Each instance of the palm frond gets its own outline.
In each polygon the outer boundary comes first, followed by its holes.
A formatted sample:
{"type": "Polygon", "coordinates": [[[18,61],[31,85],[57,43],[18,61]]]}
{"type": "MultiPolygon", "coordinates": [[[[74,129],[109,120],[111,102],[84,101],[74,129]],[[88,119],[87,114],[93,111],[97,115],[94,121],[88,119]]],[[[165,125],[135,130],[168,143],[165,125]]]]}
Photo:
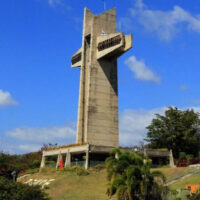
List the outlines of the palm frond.
{"type": "Polygon", "coordinates": [[[128,189],[126,185],[120,185],[117,190],[116,192],[116,196],[117,200],[124,200],[126,196],[128,193],[128,189]]]}
{"type": "Polygon", "coordinates": [[[166,182],[166,178],[162,172],[158,171],[154,171],[150,173],[152,174],[151,175],[155,178],[156,177],[160,177],[164,183],[166,182]]]}

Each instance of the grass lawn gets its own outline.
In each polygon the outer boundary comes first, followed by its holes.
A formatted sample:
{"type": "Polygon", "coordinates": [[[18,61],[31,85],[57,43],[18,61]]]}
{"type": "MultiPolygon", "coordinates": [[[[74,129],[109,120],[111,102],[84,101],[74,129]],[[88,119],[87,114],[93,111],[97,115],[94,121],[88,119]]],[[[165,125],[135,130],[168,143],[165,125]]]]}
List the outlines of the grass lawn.
{"type": "MultiPolygon", "coordinates": [[[[106,170],[102,170],[99,172],[90,172],[90,174],[86,176],[78,176],[72,172],[67,172],[57,171],[49,169],[49,170],[39,173],[32,174],[22,179],[21,181],[24,182],[30,179],[55,179],[55,181],[52,181],[46,190],[52,200],[79,200],[77,199],[84,200],[104,200],[108,199],[106,192],[106,170]]],[[[152,169],[152,171],[157,170],[161,171],[165,175],[167,179],[167,183],[171,182],[171,181],[179,179],[179,178],[191,173],[191,172],[196,169],[192,168],[159,168],[155,169],[152,169]]],[[[170,189],[184,188],[186,184],[200,184],[200,174],[195,174],[195,175],[179,181],[171,185],[170,184],[170,189]]],[[[200,168],[199,171],[200,173],[200,168]]]]}
{"type": "Polygon", "coordinates": [[[178,189],[185,188],[185,185],[188,184],[200,184],[200,169],[196,168],[185,167],[182,167],[178,168],[164,168],[152,169],[152,171],[157,170],[161,171],[166,177],[167,179],[167,183],[168,183],[174,180],[180,179],[182,177],[195,171],[199,173],[197,173],[187,178],[182,179],[184,180],[179,180],[179,181],[175,183],[170,185],[169,188],[172,189],[178,189]]]}
{"type": "Polygon", "coordinates": [[[200,184],[200,174],[196,174],[192,176],[191,176],[176,183],[170,186],[172,187],[169,188],[174,189],[181,188],[185,188],[185,185],[190,184],[200,184]]]}
{"type": "Polygon", "coordinates": [[[104,170],[100,172],[91,172],[89,175],[85,176],[78,176],[74,173],[70,172],[66,172],[52,171],[39,173],[32,175],[29,176],[23,179],[23,182],[30,179],[55,179],[55,181],[51,182],[51,183],[46,191],[48,193],[52,200],[79,200],[77,199],[86,200],[103,200],[108,199],[107,195],[106,194],[106,171],[104,170]]]}
{"type": "Polygon", "coordinates": [[[172,181],[170,180],[174,180],[175,177],[178,177],[183,176],[187,174],[192,171],[192,168],[186,167],[183,167],[179,168],[155,168],[151,170],[153,171],[157,170],[162,172],[166,177],[167,178],[167,182],[172,181]]]}

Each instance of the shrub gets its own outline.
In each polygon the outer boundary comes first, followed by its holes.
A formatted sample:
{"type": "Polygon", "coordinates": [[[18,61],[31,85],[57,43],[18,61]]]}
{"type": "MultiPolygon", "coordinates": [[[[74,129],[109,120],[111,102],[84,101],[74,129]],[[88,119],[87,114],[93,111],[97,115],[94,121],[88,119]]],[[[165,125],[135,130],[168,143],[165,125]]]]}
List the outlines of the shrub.
{"type": "Polygon", "coordinates": [[[72,167],[68,166],[66,167],[63,169],[62,168],[62,172],[74,172],[74,169],[72,167]]]}
{"type": "Polygon", "coordinates": [[[49,200],[48,196],[41,190],[39,186],[31,186],[25,185],[21,183],[14,183],[3,177],[0,177],[0,199],[3,200],[49,200]]]}
{"type": "Polygon", "coordinates": [[[105,164],[98,164],[93,167],[93,168],[98,171],[103,170],[101,169],[105,169],[105,164]]]}
{"type": "Polygon", "coordinates": [[[67,166],[69,167],[66,167],[61,171],[66,172],[72,172],[76,173],[76,175],[80,176],[84,176],[89,175],[89,171],[83,168],[84,167],[76,166],[71,166],[73,167],[67,166]]]}
{"type": "Polygon", "coordinates": [[[83,168],[84,167],[79,167],[77,168],[76,169],[76,174],[79,176],[84,176],[89,175],[89,171],[83,168]]]}
{"type": "Polygon", "coordinates": [[[20,171],[18,175],[19,177],[27,174],[31,174],[38,173],[40,169],[39,168],[35,168],[33,169],[29,169],[24,171],[20,171]]]}
{"type": "Polygon", "coordinates": [[[188,165],[188,164],[186,159],[180,159],[182,158],[178,159],[177,158],[176,164],[177,162],[177,167],[187,167],[188,165]]]}
{"type": "Polygon", "coordinates": [[[180,152],[179,155],[180,160],[181,159],[185,159],[186,157],[186,153],[184,152],[180,152]]]}
{"type": "Polygon", "coordinates": [[[39,168],[40,166],[40,161],[38,160],[34,160],[31,165],[31,168],[39,168]]]}
{"type": "Polygon", "coordinates": [[[190,164],[190,160],[191,160],[195,157],[191,154],[187,154],[186,157],[187,163],[190,164]]]}
{"type": "Polygon", "coordinates": [[[200,191],[198,191],[194,194],[190,194],[192,195],[187,199],[190,200],[199,200],[200,198],[200,191]]]}
{"type": "Polygon", "coordinates": [[[169,200],[200,200],[200,194],[199,190],[195,193],[190,194],[188,190],[184,189],[179,189],[177,190],[171,190],[168,197],[169,200]]]}
{"type": "Polygon", "coordinates": [[[41,154],[38,152],[31,153],[22,155],[11,155],[3,153],[0,152],[0,168],[5,168],[7,172],[8,171],[16,171],[17,173],[23,170],[26,170],[30,168],[34,168],[39,167],[38,165],[40,162],[41,158],[41,154]]]}
{"type": "Polygon", "coordinates": [[[190,165],[194,164],[198,164],[200,161],[200,159],[198,158],[193,158],[191,159],[190,159],[189,163],[190,165]]]}
{"type": "Polygon", "coordinates": [[[2,176],[8,179],[11,179],[12,181],[13,178],[11,174],[13,172],[11,170],[7,170],[4,168],[0,168],[0,178],[2,176]]]}

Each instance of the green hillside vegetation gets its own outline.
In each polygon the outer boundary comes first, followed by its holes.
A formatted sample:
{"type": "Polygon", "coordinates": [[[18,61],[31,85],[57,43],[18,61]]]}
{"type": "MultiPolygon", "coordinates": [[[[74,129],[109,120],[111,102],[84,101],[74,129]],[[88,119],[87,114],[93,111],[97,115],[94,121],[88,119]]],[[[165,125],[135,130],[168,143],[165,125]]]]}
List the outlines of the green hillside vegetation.
{"type": "MultiPolygon", "coordinates": [[[[25,182],[30,179],[54,179],[56,180],[45,188],[46,193],[48,193],[52,200],[75,200],[79,199],[84,200],[104,200],[108,199],[106,192],[107,187],[106,176],[106,171],[105,169],[98,171],[94,170],[90,170],[89,175],[82,176],[78,176],[76,173],[68,171],[57,171],[54,169],[45,169],[43,172],[32,174],[20,180],[20,182],[25,182]]],[[[190,183],[195,184],[200,184],[200,175],[198,174],[191,175],[191,176],[182,180],[178,180],[186,175],[191,174],[194,170],[198,171],[199,169],[186,167],[184,168],[158,168],[155,170],[160,170],[165,175],[167,179],[167,183],[168,183],[174,180],[178,181],[173,184],[169,185],[169,189],[175,189],[184,188],[186,184],[190,183]]],[[[154,170],[156,169],[152,169],[152,171],[154,170]]]]}

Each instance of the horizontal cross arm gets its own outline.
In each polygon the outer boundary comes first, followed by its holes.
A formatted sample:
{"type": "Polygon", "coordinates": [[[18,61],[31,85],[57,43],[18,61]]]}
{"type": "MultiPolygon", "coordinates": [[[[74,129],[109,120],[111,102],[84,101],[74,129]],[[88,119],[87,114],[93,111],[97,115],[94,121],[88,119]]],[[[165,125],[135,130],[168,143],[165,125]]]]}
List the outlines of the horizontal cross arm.
{"type": "Polygon", "coordinates": [[[97,59],[112,57],[118,57],[120,56],[127,51],[132,47],[132,34],[126,35],[126,37],[123,33],[119,32],[121,33],[116,33],[105,35],[99,36],[97,39],[97,59]]]}
{"type": "Polygon", "coordinates": [[[82,55],[82,47],[77,51],[76,52],[76,53],[72,55],[71,62],[71,66],[72,68],[77,67],[81,67],[82,55]]]}

